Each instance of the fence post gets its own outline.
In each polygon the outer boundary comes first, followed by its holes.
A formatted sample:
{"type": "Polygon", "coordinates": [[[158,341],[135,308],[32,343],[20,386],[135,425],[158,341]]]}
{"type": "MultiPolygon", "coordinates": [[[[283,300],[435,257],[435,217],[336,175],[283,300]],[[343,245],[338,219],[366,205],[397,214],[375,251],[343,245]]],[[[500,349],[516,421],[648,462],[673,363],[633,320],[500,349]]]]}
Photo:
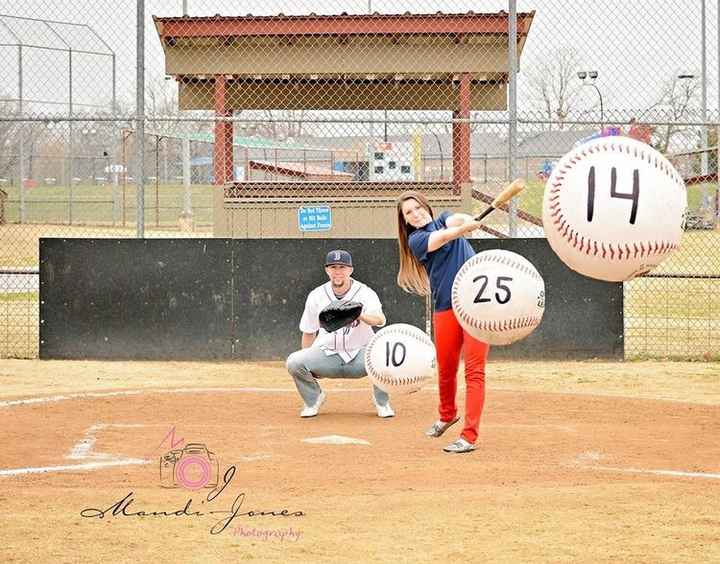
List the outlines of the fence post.
{"type": "Polygon", "coordinates": [[[159,227],[160,223],[159,210],[160,208],[159,203],[159,145],[163,138],[162,136],[158,135],[156,136],[155,155],[155,220],[156,227],[159,227]]]}
{"type": "MultiPolygon", "coordinates": [[[[516,0],[509,0],[509,11],[508,56],[508,67],[509,83],[508,87],[509,137],[509,144],[508,151],[509,161],[508,165],[509,181],[517,177],[517,165],[516,161],[517,155],[517,4],[516,0]]],[[[508,224],[509,234],[512,239],[517,235],[516,219],[517,211],[517,198],[510,200],[508,224]]]]}
{"type": "MultiPolygon", "coordinates": [[[[20,214],[20,224],[25,223],[26,219],[26,212],[25,191],[23,182],[24,172],[24,136],[25,124],[20,121],[19,130],[19,160],[18,164],[19,184],[20,214]]],[[[18,104],[19,108],[19,115],[22,115],[24,110],[23,105],[23,55],[22,44],[18,48],[18,61],[19,77],[18,82],[19,100],[18,104]]]]}
{"type": "Polygon", "coordinates": [[[136,48],[137,52],[136,61],[136,154],[137,158],[136,169],[136,238],[144,238],[144,151],[145,147],[144,132],[145,121],[144,108],[144,68],[145,62],[144,39],[144,26],[145,0],[137,0],[136,25],[136,48]]]}

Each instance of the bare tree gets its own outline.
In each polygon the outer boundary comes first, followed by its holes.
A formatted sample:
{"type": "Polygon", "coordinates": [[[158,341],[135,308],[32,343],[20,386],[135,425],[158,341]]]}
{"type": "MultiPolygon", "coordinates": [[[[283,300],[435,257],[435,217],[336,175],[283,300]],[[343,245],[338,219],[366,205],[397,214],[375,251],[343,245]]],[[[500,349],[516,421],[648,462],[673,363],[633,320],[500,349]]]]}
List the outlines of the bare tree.
{"type": "Polygon", "coordinates": [[[579,64],[579,55],[573,47],[561,47],[554,51],[549,59],[540,64],[529,76],[529,84],[531,89],[533,102],[541,106],[545,117],[548,121],[556,123],[559,129],[564,129],[566,120],[575,107],[582,84],[577,80],[576,75],[579,64]]]}
{"type": "Polygon", "coordinates": [[[5,177],[9,175],[17,165],[17,158],[18,158],[16,146],[17,135],[19,128],[19,122],[7,121],[3,121],[2,117],[12,117],[17,115],[17,106],[16,102],[4,98],[0,98],[0,177],[5,177]]]}
{"type": "Polygon", "coordinates": [[[267,121],[255,123],[248,127],[252,134],[276,140],[284,140],[290,138],[297,138],[303,136],[305,110],[265,110],[263,113],[267,121]]]}
{"type": "MultiPolygon", "coordinates": [[[[699,78],[692,75],[688,75],[681,78],[675,72],[673,77],[667,80],[663,85],[657,102],[642,112],[638,118],[639,122],[652,113],[652,117],[661,121],[670,122],[678,122],[687,121],[691,115],[694,107],[698,108],[698,99],[701,85],[699,78]]],[[[664,153],[667,152],[674,138],[688,134],[691,129],[678,123],[670,123],[654,129],[653,135],[652,146],[664,153]]]]}
{"type": "MultiPolygon", "coordinates": [[[[163,77],[147,82],[145,90],[146,113],[151,116],[157,116],[168,117],[180,115],[177,88],[177,83],[166,81],[163,77]]],[[[167,121],[158,121],[152,123],[151,130],[164,133],[174,133],[183,125],[179,122],[167,121]]]]}
{"type": "Polygon", "coordinates": [[[37,153],[43,141],[44,127],[32,123],[6,120],[2,118],[19,117],[17,101],[7,98],[0,97],[0,177],[14,177],[19,173],[20,139],[23,138],[24,163],[25,167],[24,174],[27,179],[34,176],[37,153]]]}

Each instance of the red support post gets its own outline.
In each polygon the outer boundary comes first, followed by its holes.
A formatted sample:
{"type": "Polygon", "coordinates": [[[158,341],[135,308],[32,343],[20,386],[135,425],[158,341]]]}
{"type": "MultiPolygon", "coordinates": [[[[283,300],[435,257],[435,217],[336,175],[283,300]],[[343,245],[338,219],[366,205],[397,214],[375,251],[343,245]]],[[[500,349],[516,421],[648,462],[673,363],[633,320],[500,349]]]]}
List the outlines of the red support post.
{"type": "MultiPolygon", "coordinates": [[[[234,159],[233,148],[234,126],[233,122],[229,121],[224,122],[225,130],[224,148],[225,152],[225,182],[232,182],[234,179],[234,159]]],[[[232,117],[234,111],[230,109],[225,112],[225,117],[232,117]]]]}
{"type": "MultiPolygon", "coordinates": [[[[232,122],[226,121],[216,121],[215,126],[215,139],[213,155],[213,163],[214,185],[222,185],[233,180],[233,126],[232,122]]],[[[228,117],[232,116],[232,110],[228,110],[226,106],[226,79],[224,75],[216,75],[215,80],[214,103],[215,116],[220,117],[228,117]]]]}
{"type": "MultiPolygon", "coordinates": [[[[460,135],[460,130],[458,123],[453,122],[452,127],[452,161],[453,165],[452,169],[453,173],[453,183],[457,185],[460,172],[460,150],[461,146],[460,135]]],[[[455,109],[452,113],[453,120],[458,118],[461,113],[455,109]]]]}

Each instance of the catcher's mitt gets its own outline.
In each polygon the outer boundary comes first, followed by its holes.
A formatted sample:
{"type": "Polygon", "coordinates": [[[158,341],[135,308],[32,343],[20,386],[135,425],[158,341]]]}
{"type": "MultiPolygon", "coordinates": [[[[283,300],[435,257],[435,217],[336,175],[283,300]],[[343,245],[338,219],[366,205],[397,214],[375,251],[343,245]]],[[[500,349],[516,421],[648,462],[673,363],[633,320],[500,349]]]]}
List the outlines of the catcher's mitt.
{"type": "Polygon", "coordinates": [[[354,322],[361,314],[363,307],[361,303],[351,301],[349,302],[340,302],[332,303],[323,309],[319,315],[319,320],[320,326],[328,332],[333,332],[354,322]]]}

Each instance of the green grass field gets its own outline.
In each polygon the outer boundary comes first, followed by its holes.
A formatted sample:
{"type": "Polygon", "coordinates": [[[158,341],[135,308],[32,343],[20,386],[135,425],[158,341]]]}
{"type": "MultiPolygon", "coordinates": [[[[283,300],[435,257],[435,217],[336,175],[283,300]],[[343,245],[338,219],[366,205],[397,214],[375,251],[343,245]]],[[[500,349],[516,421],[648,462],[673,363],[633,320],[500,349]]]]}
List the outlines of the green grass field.
{"type": "MultiPolygon", "coordinates": [[[[72,212],[72,224],[95,225],[134,226],[136,214],[136,192],[134,184],[124,187],[79,185],[72,188],[72,211],[70,204],[70,189],[65,186],[41,186],[27,190],[25,199],[26,219],[27,223],[60,224],[69,224],[72,212]]],[[[150,184],[145,187],[144,201],[146,225],[150,227],[177,227],[179,216],[183,208],[184,196],[184,187],[180,185],[158,185],[150,184]]],[[[191,190],[191,200],[195,225],[212,225],[212,185],[192,185],[191,190]]],[[[7,187],[8,201],[6,205],[7,223],[17,223],[20,219],[19,191],[17,187],[7,187]]]]}
{"type": "Polygon", "coordinates": [[[27,302],[38,301],[39,296],[38,292],[19,292],[15,293],[0,293],[0,303],[21,302],[27,302]]]}

